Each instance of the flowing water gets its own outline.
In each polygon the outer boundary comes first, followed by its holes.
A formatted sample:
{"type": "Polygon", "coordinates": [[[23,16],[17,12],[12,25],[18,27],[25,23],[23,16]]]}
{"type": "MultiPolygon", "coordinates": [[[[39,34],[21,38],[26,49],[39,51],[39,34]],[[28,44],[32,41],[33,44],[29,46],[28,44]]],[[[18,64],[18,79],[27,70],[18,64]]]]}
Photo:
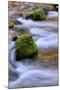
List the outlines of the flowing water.
{"type": "MultiPolygon", "coordinates": [[[[27,20],[26,21],[25,16],[24,14],[24,18],[21,17],[16,19],[21,22],[23,22],[21,23],[23,24],[15,27],[19,27],[20,26],[20,28],[22,27],[24,29],[23,32],[25,30],[24,27],[27,29],[29,29],[28,32],[25,33],[28,33],[32,34],[32,36],[37,45],[38,49],[38,57],[35,59],[29,59],[29,58],[22,60],[18,62],[17,60],[16,62],[15,53],[15,41],[12,41],[12,38],[10,34],[9,37],[9,88],[13,88],[26,87],[41,86],[47,86],[58,85],[58,69],[57,56],[55,56],[59,53],[57,53],[58,45],[58,26],[57,21],[47,21],[49,20],[45,21],[33,21],[29,19],[27,20]],[[44,59],[43,57],[44,55],[44,59]]],[[[56,13],[52,12],[51,12],[48,14],[51,15],[51,13],[52,13],[53,17],[57,16],[57,11],[56,13]]]]}

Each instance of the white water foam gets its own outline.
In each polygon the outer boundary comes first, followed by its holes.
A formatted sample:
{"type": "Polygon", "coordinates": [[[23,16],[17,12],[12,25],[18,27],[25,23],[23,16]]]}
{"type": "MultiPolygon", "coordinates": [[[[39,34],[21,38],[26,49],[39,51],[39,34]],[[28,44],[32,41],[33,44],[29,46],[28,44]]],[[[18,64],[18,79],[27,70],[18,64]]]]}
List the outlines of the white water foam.
{"type": "Polygon", "coordinates": [[[49,29],[49,27],[55,29],[57,28],[57,24],[51,22],[45,21],[32,21],[31,19],[27,20],[20,17],[21,18],[16,19],[25,25],[26,26],[30,28],[34,28],[34,27],[38,28],[37,27],[42,28],[46,27],[44,28],[48,27],[49,29]]]}

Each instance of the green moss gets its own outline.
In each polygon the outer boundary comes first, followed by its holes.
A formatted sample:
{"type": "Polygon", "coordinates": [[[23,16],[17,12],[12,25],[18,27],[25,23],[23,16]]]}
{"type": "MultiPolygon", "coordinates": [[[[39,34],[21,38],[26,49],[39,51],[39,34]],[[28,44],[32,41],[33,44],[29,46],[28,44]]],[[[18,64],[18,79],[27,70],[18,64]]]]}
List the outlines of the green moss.
{"type": "Polygon", "coordinates": [[[43,9],[36,9],[35,11],[34,9],[31,15],[31,18],[34,20],[38,21],[38,20],[42,21],[47,19],[46,18],[45,13],[43,9]]]}
{"type": "Polygon", "coordinates": [[[37,47],[34,41],[33,40],[31,35],[27,34],[22,34],[24,35],[21,35],[17,38],[16,43],[16,51],[17,59],[27,58],[31,56],[35,56],[33,55],[37,54],[37,47]]]}
{"type": "Polygon", "coordinates": [[[14,24],[13,21],[9,21],[9,29],[13,29],[14,28],[14,24]]]}

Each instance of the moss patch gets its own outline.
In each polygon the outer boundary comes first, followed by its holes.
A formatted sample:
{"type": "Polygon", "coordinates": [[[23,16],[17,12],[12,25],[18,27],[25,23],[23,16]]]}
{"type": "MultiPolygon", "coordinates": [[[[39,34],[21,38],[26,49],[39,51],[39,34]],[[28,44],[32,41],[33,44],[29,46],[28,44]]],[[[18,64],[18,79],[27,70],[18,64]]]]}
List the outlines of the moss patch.
{"type": "Polygon", "coordinates": [[[46,20],[46,16],[44,10],[42,9],[36,9],[35,11],[34,9],[31,15],[31,18],[34,20],[38,21],[39,19],[41,21],[46,20]]]}
{"type": "Polygon", "coordinates": [[[31,35],[27,34],[22,34],[24,35],[21,35],[17,38],[16,43],[16,55],[18,60],[21,59],[25,58],[32,57],[37,54],[37,47],[34,41],[33,40],[31,35]]]}

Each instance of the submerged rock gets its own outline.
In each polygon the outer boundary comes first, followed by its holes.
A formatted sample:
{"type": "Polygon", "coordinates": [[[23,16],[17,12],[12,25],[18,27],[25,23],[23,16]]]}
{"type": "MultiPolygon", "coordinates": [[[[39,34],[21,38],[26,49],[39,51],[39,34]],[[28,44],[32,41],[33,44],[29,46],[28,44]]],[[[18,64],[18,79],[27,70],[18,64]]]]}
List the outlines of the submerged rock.
{"type": "Polygon", "coordinates": [[[36,9],[38,10],[33,10],[33,13],[31,15],[31,19],[38,21],[39,19],[41,21],[46,20],[46,16],[44,10],[42,9],[36,9]]]}
{"type": "Polygon", "coordinates": [[[24,34],[22,35],[21,35],[17,38],[16,43],[16,56],[17,60],[21,60],[20,59],[31,57],[30,58],[35,56],[37,53],[37,47],[34,41],[33,40],[31,35],[29,34],[24,34]]]}

